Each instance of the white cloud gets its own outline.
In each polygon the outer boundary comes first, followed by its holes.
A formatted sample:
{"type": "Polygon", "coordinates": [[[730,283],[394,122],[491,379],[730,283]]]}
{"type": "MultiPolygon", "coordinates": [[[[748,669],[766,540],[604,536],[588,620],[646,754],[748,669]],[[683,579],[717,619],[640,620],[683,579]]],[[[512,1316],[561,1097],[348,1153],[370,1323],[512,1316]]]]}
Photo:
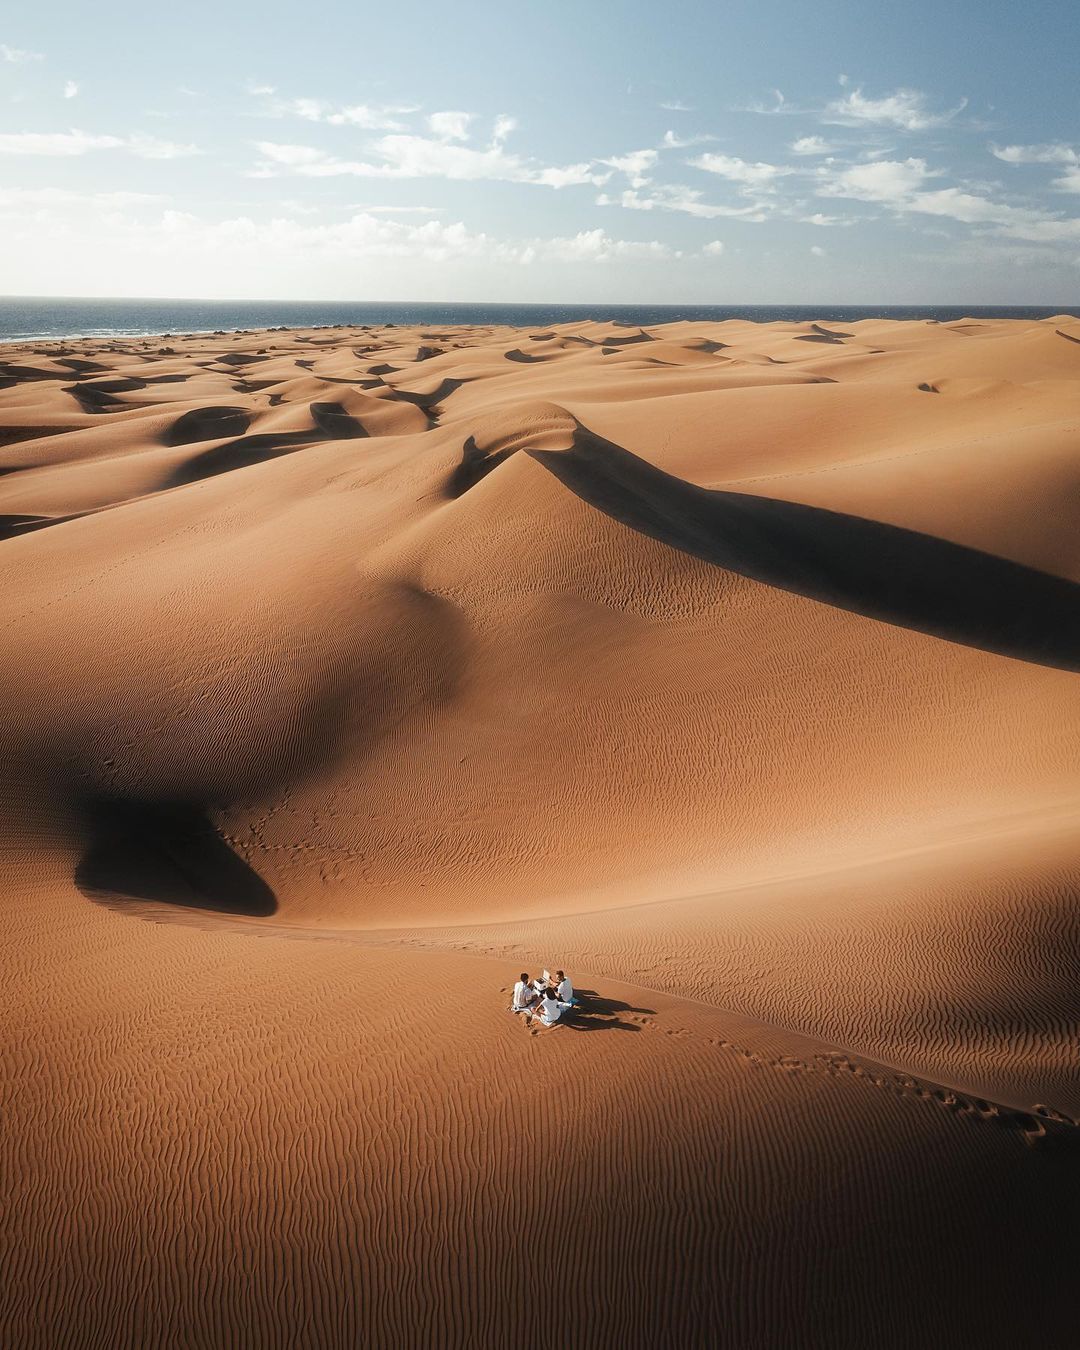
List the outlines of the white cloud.
{"type": "Polygon", "coordinates": [[[1039,208],[1016,206],[957,187],[926,189],[925,182],[941,175],[928,169],[925,160],[910,158],[904,161],[884,161],[841,169],[822,167],[819,196],[850,198],[887,205],[899,214],[916,213],[954,220],[959,223],[987,227],[994,233],[1007,237],[1050,244],[1080,242],[1080,218],[1066,218],[1039,208]]]}
{"type": "Polygon", "coordinates": [[[518,122],[514,117],[504,114],[500,114],[495,119],[492,138],[495,144],[500,144],[512,133],[518,128],[518,122]]]}
{"type": "Polygon", "coordinates": [[[1062,143],[997,146],[991,145],[991,153],[998,159],[1011,164],[1051,164],[1065,167],[1065,172],[1051,182],[1057,191],[1080,193],[1080,151],[1070,145],[1062,143]]]}
{"type": "Polygon", "coordinates": [[[748,112],[763,115],[792,115],[803,111],[788,102],[782,92],[778,88],[772,91],[774,102],[770,105],[758,101],[747,105],[739,106],[732,110],[739,112],[748,112]]]}
{"type": "Polygon", "coordinates": [[[708,256],[715,257],[719,257],[724,251],[724,243],[720,240],[713,240],[706,243],[702,249],[702,253],[708,256]]]}
{"type": "Polygon", "coordinates": [[[75,130],[67,132],[45,133],[0,133],[0,154],[62,156],[76,156],[96,150],[121,148],[124,143],[122,138],[109,135],[94,135],[75,130]]]}
{"type": "Polygon", "coordinates": [[[511,181],[523,181],[560,189],[564,187],[588,184],[599,185],[605,183],[611,175],[595,173],[589,163],[583,163],[566,166],[548,166],[535,171],[528,171],[528,176],[511,181]]]}
{"type": "Polygon", "coordinates": [[[819,170],[823,180],[818,195],[850,198],[866,201],[890,203],[904,201],[933,175],[923,159],[909,158],[903,161],[879,161],[837,169],[830,166],[819,170]]]}
{"type": "Polygon", "coordinates": [[[307,177],[442,178],[458,181],[492,180],[536,184],[558,188],[576,184],[602,184],[609,175],[596,173],[588,163],[565,166],[541,166],[505,150],[499,142],[482,149],[415,135],[396,134],[380,137],[371,148],[376,161],[343,160],[315,147],[262,141],[256,144],[264,159],[252,170],[252,177],[268,177],[287,170],[307,177]]]}
{"type": "Polygon", "coordinates": [[[671,100],[663,101],[658,105],[661,109],[672,112],[690,112],[694,110],[691,106],[679,100],[671,100]]]}
{"type": "Polygon", "coordinates": [[[253,80],[248,80],[244,87],[246,92],[252,96],[268,96],[273,95],[276,91],[276,87],[267,83],[263,83],[253,80]]]}
{"type": "Polygon", "coordinates": [[[159,159],[171,159],[200,153],[196,146],[177,144],[146,135],[136,134],[123,137],[91,134],[74,129],[67,132],[45,133],[0,133],[0,154],[36,156],[71,157],[101,150],[123,150],[142,158],[159,159]]]}
{"type": "Polygon", "coordinates": [[[1052,186],[1060,191],[1080,193],[1080,165],[1070,169],[1062,175],[1052,180],[1052,186]]]}
{"type": "Polygon", "coordinates": [[[273,259],[276,265],[292,267],[298,259],[310,257],[367,263],[374,259],[397,259],[436,264],[458,259],[527,266],[539,260],[602,265],[622,261],[660,261],[679,256],[658,240],[636,241],[614,237],[599,228],[565,236],[506,239],[468,230],[461,221],[450,224],[432,220],[421,223],[385,219],[368,210],[333,224],[319,224],[285,215],[262,222],[243,216],[209,222],[190,212],[166,209],[150,219],[116,212],[110,208],[146,204],[137,194],[74,194],[55,189],[20,195],[0,189],[0,209],[39,244],[46,240],[86,240],[88,214],[72,212],[71,206],[90,204],[103,209],[93,215],[119,257],[166,258],[170,265],[179,260],[249,263],[252,258],[273,259]]]}
{"type": "Polygon", "coordinates": [[[968,101],[963,98],[956,107],[942,112],[932,113],[927,105],[927,96],[921,91],[903,88],[880,99],[866,98],[859,87],[845,97],[831,101],[822,114],[822,120],[827,123],[854,126],[865,125],[892,126],[911,131],[925,130],[945,125],[966,107],[968,101]]]}
{"type": "Polygon", "coordinates": [[[587,231],[583,231],[572,237],[537,242],[547,256],[574,261],[610,261],[617,258],[669,258],[672,250],[658,241],[627,241],[610,237],[601,227],[587,231]]]}
{"type": "Polygon", "coordinates": [[[686,148],[698,144],[714,141],[718,138],[710,134],[696,134],[683,137],[671,130],[665,132],[660,148],[669,149],[675,149],[686,148]]]}
{"type": "Polygon", "coordinates": [[[827,251],[822,247],[818,245],[812,245],[809,250],[812,255],[819,258],[824,257],[827,251]]]}
{"type": "Polygon", "coordinates": [[[5,62],[15,64],[23,64],[43,59],[43,54],[24,49],[15,48],[0,42],[0,58],[5,62]]]}
{"type": "Polygon", "coordinates": [[[79,92],[79,86],[74,80],[67,80],[63,87],[63,97],[66,99],[71,99],[77,96],[79,92]]]}
{"type": "Polygon", "coordinates": [[[801,218],[802,222],[822,227],[849,225],[855,222],[851,218],[829,215],[820,212],[816,212],[801,218]]]}
{"type": "Polygon", "coordinates": [[[691,165],[734,182],[758,189],[767,188],[779,177],[793,173],[792,169],[763,162],[752,163],[736,157],[713,153],[705,153],[690,161],[691,165]]]}
{"type": "Polygon", "coordinates": [[[617,195],[602,193],[596,199],[597,204],[603,206],[616,205],[628,209],[643,211],[657,210],[683,213],[703,219],[739,219],[753,223],[760,223],[768,219],[765,206],[757,203],[740,206],[718,205],[701,200],[702,194],[699,190],[677,185],[657,185],[645,192],[629,189],[617,195]]]}
{"type": "Polygon", "coordinates": [[[149,136],[137,134],[127,137],[123,147],[140,158],[153,159],[173,159],[190,157],[202,153],[196,145],[172,142],[149,136]]]}
{"type": "Polygon", "coordinates": [[[256,143],[257,149],[268,160],[287,167],[295,167],[320,163],[327,159],[326,151],[307,146],[261,141],[256,143]]]}
{"type": "Polygon", "coordinates": [[[1080,165],[1080,154],[1071,146],[1061,143],[1036,145],[1010,145],[1002,147],[991,144],[990,151],[998,159],[1011,164],[1030,163],[1080,165]]]}
{"type": "MultiPolygon", "coordinates": [[[[402,115],[414,113],[419,110],[413,105],[379,105],[355,104],[338,106],[320,98],[308,97],[296,97],[289,99],[274,99],[264,108],[267,115],[280,118],[295,117],[308,121],[336,126],[353,126],[363,130],[384,131],[405,131],[407,125],[400,120],[402,115]]],[[[270,86],[260,87],[259,92],[272,91],[270,86]]]]}
{"type": "Polygon", "coordinates": [[[626,175],[634,188],[643,186],[648,182],[650,173],[657,163],[659,156],[655,149],[642,149],[620,156],[604,159],[603,163],[626,175]]]}
{"type": "Polygon", "coordinates": [[[810,156],[825,155],[830,153],[836,148],[821,137],[813,135],[798,138],[790,146],[791,153],[802,156],[810,156]]]}
{"type": "Polygon", "coordinates": [[[475,115],[460,111],[442,111],[430,114],[427,119],[427,123],[432,133],[441,140],[467,140],[469,133],[469,124],[475,115]]]}

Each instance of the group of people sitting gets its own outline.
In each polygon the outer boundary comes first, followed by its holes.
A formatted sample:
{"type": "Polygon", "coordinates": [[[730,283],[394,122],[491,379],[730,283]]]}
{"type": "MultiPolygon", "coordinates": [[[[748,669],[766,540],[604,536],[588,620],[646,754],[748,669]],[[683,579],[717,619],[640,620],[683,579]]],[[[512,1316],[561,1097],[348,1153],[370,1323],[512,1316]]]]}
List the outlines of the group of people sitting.
{"type": "Polygon", "coordinates": [[[522,973],[514,988],[511,1009],[515,1014],[524,1013],[530,1024],[534,1018],[547,1027],[553,1026],[565,1012],[576,1004],[572,983],[563,970],[556,971],[553,978],[546,969],[534,980],[526,973],[522,973]]]}

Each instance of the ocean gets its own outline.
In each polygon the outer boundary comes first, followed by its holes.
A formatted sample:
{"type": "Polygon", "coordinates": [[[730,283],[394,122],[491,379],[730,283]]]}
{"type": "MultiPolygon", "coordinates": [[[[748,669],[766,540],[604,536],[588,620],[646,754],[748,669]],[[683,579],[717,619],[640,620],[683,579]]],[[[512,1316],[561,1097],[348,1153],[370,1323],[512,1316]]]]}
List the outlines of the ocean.
{"type": "Polygon", "coordinates": [[[341,301],[254,301],[0,297],[0,342],[20,342],[73,337],[126,337],[271,328],[346,325],[486,325],[541,326],[585,320],[617,321],[636,326],[681,320],[720,321],[730,319],[847,322],[868,318],[929,319],[946,322],[966,317],[1037,319],[1064,312],[1078,313],[1076,304],[1028,307],[998,306],[703,305],[456,303],[341,301]]]}

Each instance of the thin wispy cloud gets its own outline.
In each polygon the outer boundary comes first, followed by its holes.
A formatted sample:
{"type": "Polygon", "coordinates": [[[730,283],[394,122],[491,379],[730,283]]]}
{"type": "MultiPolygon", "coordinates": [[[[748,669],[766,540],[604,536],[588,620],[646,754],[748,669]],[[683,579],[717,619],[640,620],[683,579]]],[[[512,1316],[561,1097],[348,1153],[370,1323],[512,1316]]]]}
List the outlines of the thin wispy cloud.
{"type": "Polygon", "coordinates": [[[0,154],[25,156],[72,157],[100,151],[120,150],[147,159],[175,159],[200,153],[198,147],[188,144],[180,144],[141,134],[122,136],[88,133],[75,129],[65,132],[44,132],[0,133],[0,154]]]}
{"type": "Polygon", "coordinates": [[[967,98],[962,98],[954,107],[941,111],[935,111],[930,107],[927,95],[920,90],[903,88],[879,98],[866,98],[861,88],[855,88],[845,97],[833,100],[826,105],[820,119],[827,124],[853,126],[896,127],[910,132],[927,130],[944,126],[954,120],[967,106],[967,98]]]}
{"type": "Polygon", "coordinates": [[[778,116],[801,115],[805,110],[798,106],[789,102],[780,89],[772,89],[772,102],[756,100],[744,105],[736,105],[731,111],[751,113],[763,116],[778,116]]]}
{"type": "Polygon", "coordinates": [[[443,111],[430,114],[426,119],[429,129],[438,139],[463,141],[468,139],[470,122],[475,118],[473,113],[460,111],[443,111]]]}
{"type": "Polygon", "coordinates": [[[1001,161],[1012,164],[1080,164],[1080,153],[1073,146],[1059,142],[1040,145],[1016,145],[998,146],[994,143],[989,147],[992,154],[1001,161]]]}
{"type": "Polygon", "coordinates": [[[704,199],[704,195],[700,190],[678,185],[654,186],[646,191],[629,189],[617,194],[602,193],[596,197],[597,204],[603,206],[619,206],[629,210],[675,212],[703,219],[736,219],[751,223],[763,223],[768,217],[768,211],[759,203],[742,206],[712,203],[704,199]]]}
{"type": "MultiPolygon", "coordinates": [[[[42,237],[68,238],[72,230],[71,208],[76,205],[100,205],[94,217],[127,247],[166,247],[176,253],[222,257],[235,256],[286,259],[308,249],[368,263],[375,259],[401,259],[436,264],[469,259],[529,266],[540,261],[602,266],[623,261],[666,261],[679,255],[660,240],[627,240],[596,228],[565,235],[504,238],[469,229],[460,221],[448,224],[430,219],[421,224],[388,219],[369,211],[355,213],[345,220],[327,224],[297,220],[291,215],[261,222],[245,215],[210,221],[190,212],[168,209],[151,216],[117,214],[113,207],[150,204],[151,199],[112,202],[107,198],[127,194],[102,194],[99,198],[60,193],[48,199],[40,195],[31,203],[38,208],[32,226],[42,237]]],[[[5,190],[0,189],[0,212],[7,203],[5,190]]]]}
{"type": "Polygon", "coordinates": [[[816,135],[809,135],[798,138],[790,144],[789,149],[791,153],[800,156],[818,156],[832,154],[836,148],[833,144],[816,135]]]}
{"type": "Polygon", "coordinates": [[[666,130],[660,144],[662,149],[678,149],[691,147],[695,145],[713,142],[718,138],[714,135],[709,133],[694,134],[682,136],[672,130],[666,130]]]}
{"type": "Polygon", "coordinates": [[[640,187],[649,182],[651,174],[659,159],[657,150],[649,148],[630,152],[621,156],[607,158],[601,162],[628,177],[632,187],[640,187]]]}
{"type": "Polygon", "coordinates": [[[1028,164],[1051,165],[1064,168],[1064,172],[1051,180],[1051,188],[1057,192],[1080,193],[1080,152],[1072,145],[1058,142],[1041,145],[1013,145],[1002,147],[991,145],[991,153],[1000,160],[1013,165],[1028,164]]]}
{"type": "MultiPolygon", "coordinates": [[[[316,97],[269,98],[259,110],[261,115],[273,118],[295,118],[310,122],[375,131],[405,131],[408,124],[401,119],[418,111],[417,106],[408,104],[374,105],[363,103],[336,105],[328,100],[316,97]]],[[[268,88],[272,94],[272,86],[259,89],[260,94],[268,88]]]]}
{"type": "Polygon", "coordinates": [[[716,175],[738,184],[757,189],[767,189],[779,178],[795,172],[789,167],[763,162],[750,162],[734,156],[712,153],[705,153],[689,161],[691,166],[716,175]]]}
{"type": "MultiPolygon", "coordinates": [[[[370,159],[345,159],[319,147],[267,141],[256,142],[262,160],[249,172],[256,177],[268,177],[289,171],[312,179],[351,176],[370,178],[440,178],[458,181],[499,181],[534,184],[555,188],[605,182],[611,173],[598,171],[590,161],[568,165],[544,165],[505,149],[503,142],[513,127],[513,119],[503,116],[496,120],[495,135],[489,145],[471,146],[445,134],[428,137],[412,134],[393,134],[380,137],[369,146],[370,159]]],[[[447,121],[435,124],[467,135],[467,123],[447,121]]]]}
{"type": "Polygon", "coordinates": [[[694,111],[693,107],[689,104],[677,99],[663,101],[658,105],[660,109],[671,112],[686,113],[694,111]]]}
{"type": "Polygon", "coordinates": [[[66,101],[74,98],[80,93],[80,86],[73,80],[67,80],[63,87],[63,96],[66,101]]]}
{"type": "Polygon", "coordinates": [[[12,64],[26,64],[44,59],[43,54],[31,50],[16,48],[4,43],[0,43],[0,60],[12,64]]]}

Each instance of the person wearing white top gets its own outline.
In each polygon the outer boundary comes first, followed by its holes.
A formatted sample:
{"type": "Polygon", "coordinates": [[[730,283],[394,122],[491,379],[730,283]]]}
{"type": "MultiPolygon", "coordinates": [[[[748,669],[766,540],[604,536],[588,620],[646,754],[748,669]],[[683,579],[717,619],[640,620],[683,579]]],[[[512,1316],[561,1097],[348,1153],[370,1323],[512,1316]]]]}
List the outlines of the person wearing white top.
{"type": "Polygon", "coordinates": [[[556,994],[558,999],[564,1004],[569,1005],[573,1003],[574,996],[574,992],[572,984],[570,980],[563,971],[556,971],[556,994]]]}
{"type": "Polygon", "coordinates": [[[539,1018],[540,1022],[547,1027],[553,1026],[560,1018],[565,1008],[550,990],[544,996],[540,1002],[538,1007],[533,1015],[539,1018]]]}
{"type": "Polygon", "coordinates": [[[537,1001],[537,995],[530,984],[528,973],[522,973],[518,982],[515,983],[511,1007],[514,1013],[526,1011],[537,1001]]]}

